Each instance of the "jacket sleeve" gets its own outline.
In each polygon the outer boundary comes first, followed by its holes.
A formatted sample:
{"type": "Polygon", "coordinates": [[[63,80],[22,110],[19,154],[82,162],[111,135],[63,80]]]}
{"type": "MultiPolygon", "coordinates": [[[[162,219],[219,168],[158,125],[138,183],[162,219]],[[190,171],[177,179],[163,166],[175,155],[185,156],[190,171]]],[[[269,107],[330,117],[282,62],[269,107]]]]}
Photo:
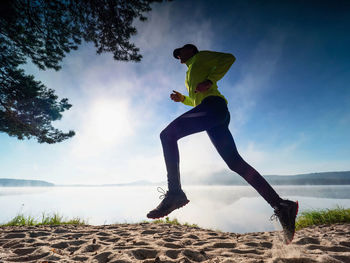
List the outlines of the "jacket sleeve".
{"type": "Polygon", "coordinates": [[[194,103],[192,99],[188,96],[184,95],[185,98],[183,102],[182,103],[189,106],[194,106],[194,103]]]}
{"type": "Polygon", "coordinates": [[[228,53],[215,52],[211,51],[212,52],[208,52],[208,56],[207,60],[211,69],[207,78],[208,79],[213,83],[215,83],[221,79],[226,73],[229,69],[236,59],[232,54],[228,53]]]}

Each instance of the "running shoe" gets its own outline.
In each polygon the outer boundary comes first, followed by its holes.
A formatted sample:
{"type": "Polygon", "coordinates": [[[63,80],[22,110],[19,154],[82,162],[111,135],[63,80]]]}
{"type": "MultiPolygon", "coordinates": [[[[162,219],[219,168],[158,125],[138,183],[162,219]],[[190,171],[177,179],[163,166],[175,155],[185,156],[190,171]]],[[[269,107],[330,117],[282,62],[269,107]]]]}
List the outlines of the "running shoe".
{"type": "Polygon", "coordinates": [[[186,196],[184,192],[181,190],[177,192],[173,192],[167,191],[166,193],[161,187],[157,187],[157,191],[161,193],[160,199],[164,199],[162,201],[158,206],[158,207],[149,212],[147,215],[148,218],[157,219],[166,216],[176,209],[180,208],[186,205],[189,201],[186,196]]]}
{"type": "Polygon", "coordinates": [[[298,201],[283,200],[278,207],[274,209],[274,215],[271,216],[271,220],[272,220],[277,217],[282,226],[284,235],[284,240],[286,244],[290,244],[292,241],[294,237],[295,231],[295,221],[298,211],[299,206],[298,201]]]}

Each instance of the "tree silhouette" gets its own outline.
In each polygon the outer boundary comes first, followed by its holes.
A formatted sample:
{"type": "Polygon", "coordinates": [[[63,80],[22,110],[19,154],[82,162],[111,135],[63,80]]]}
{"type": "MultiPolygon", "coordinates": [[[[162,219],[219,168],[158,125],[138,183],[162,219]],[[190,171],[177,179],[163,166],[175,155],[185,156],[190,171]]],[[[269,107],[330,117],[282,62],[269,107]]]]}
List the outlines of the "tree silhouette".
{"type": "Polygon", "coordinates": [[[142,56],[138,53],[139,49],[134,44],[129,42],[131,36],[138,32],[132,25],[133,20],[139,18],[142,22],[147,19],[142,13],[151,11],[150,3],[163,1],[161,0],[0,0],[0,131],[21,139],[35,137],[39,143],[58,143],[75,135],[74,130],[66,133],[54,128],[50,122],[61,119],[63,112],[72,106],[65,97],[59,101],[53,90],[46,87],[39,81],[35,81],[34,76],[25,74],[19,66],[26,63],[28,58],[41,70],[52,69],[59,70],[61,61],[70,50],[76,50],[82,41],[93,42],[97,50],[97,55],[106,52],[112,52],[115,60],[140,62],[142,56]]]}

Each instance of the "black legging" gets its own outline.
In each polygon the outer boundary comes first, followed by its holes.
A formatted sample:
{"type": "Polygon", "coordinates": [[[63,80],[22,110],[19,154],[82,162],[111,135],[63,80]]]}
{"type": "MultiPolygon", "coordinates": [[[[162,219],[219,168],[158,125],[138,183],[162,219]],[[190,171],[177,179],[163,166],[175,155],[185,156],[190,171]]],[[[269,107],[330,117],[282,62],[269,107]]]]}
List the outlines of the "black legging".
{"type": "Polygon", "coordinates": [[[230,114],[227,107],[226,101],[222,98],[218,96],[209,96],[203,100],[200,104],[177,118],[166,127],[160,134],[167,171],[168,183],[169,191],[177,191],[181,188],[179,166],[179,152],[177,142],[180,138],[205,130],[220,155],[231,170],[237,173],[241,176],[251,185],[255,188],[258,192],[272,207],[276,207],[282,199],[279,196],[263,177],[252,167],[242,159],[238,152],[233,138],[228,128],[230,120],[230,114]]]}

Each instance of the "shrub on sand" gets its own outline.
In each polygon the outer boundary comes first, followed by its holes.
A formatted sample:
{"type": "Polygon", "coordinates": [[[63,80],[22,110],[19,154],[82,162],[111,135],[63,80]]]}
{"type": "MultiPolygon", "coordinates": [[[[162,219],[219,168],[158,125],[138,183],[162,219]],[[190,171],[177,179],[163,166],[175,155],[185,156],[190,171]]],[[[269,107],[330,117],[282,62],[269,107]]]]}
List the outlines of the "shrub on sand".
{"type": "Polygon", "coordinates": [[[30,216],[26,216],[23,214],[19,214],[13,218],[13,219],[6,223],[1,225],[2,226],[24,226],[43,225],[67,225],[65,224],[74,225],[84,225],[88,223],[84,220],[77,217],[69,220],[62,218],[64,217],[57,213],[51,214],[53,215],[43,213],[41,219],[41,221],[36,220],[34,217],[30,216]]]}
{"type": "Polygon", "coordinates": [[[313,210],[309,210],[301,213],[301,215],[297,218],[296,225],[296,230],[298,230],[309,226],[316,225],[326,224],[343,223],[350,223],[350,209],[345,209],[339,206],[337,206],[337,207],[333,209],[313,210]]]}
{"type": "Polygon", "coordinates": [[[2,226],[32,226],[37,224],[37,223],[34,217],[30,216],[25,217],[23,214],[19,214],[16,216],[11,220],[5,224],[1,225],[2,226]]]}
{"type": "MultiPolygon", "coordinates": [[[[184,223],[183,224],[178,221],[179,220],[175,218],[171,220],[170,221],[169,217],[166,217],[164,221],[164,219],[159,219],[151,221],[150,223],[160,224],[168,224],[179,225],[183,225],[191,227],[198,227],[198,225],[196,224],[190,224],[186,222],[184,223]]],[[[142,221],[145,223],[149,223],[148,221],[142,221]]]]}

